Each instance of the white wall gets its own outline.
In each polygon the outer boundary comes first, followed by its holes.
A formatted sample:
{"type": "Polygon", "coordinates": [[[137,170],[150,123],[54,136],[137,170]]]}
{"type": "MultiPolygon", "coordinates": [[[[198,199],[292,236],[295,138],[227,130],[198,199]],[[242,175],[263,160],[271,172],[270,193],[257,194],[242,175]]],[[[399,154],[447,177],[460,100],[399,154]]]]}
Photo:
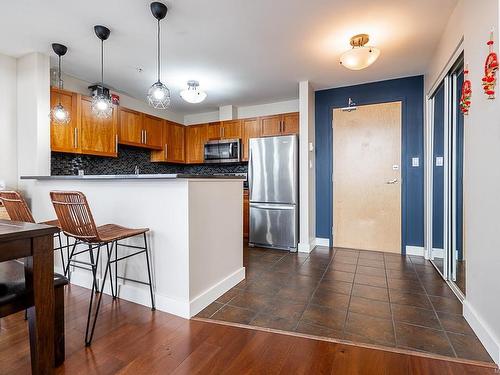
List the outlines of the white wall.
{"type": "Polygon", "coordinates": [[[17,158],[19,175],[50,175],[50,120],[49,116],[50,108],[50,71],[49,56],[39,53],[32,53],[17,59],[17,158]]]}
{"type": "Polygon", "coordinates": [[[0,54],[0,154],[0,188],[17,189],[17,128],[16,124],[17,110],[17,87],[16,82],[17,78],[16,74],[16,59],[11,57],[0,54]]]}
{"type": "Polygon", "coordinates": [[[302,252],[309,252],[315,247],[315,206],[315,154],[314,150],[315,142],[315,96],[313,88],[308,81],[303,81],[299,83],[299,123],[300,128],[299,147],[299,184],[300,198],[299,211],[300,223],[299,227],[300,239],[298,250],[302,252]]]}
{"type": "MultiPolygon", "coordinates": [[[[135,110],[172,121],[183,124],[184,120],[184,115],[179,114],[168,110],[158,110],[151,107],[146,103],[146,99],[143,100],[139,100],[117,91],[111,91],[120,96],[120,105],[127,108],[135,110]]],[[[79,93],[85,95],[89,95],[88,85],[89,86],[93,84],[68,75],[63,75],[64,87],[67,90],[79,93]]]]}
{"type": "MultiPolygon", "coordinates": [[[[298,98],[293,100],[283,101],[250,106],[236,107],[236,118],[240,119],[279,114],[283,113],[298,112],[299,110],[299,102],[298,98]]],[[[184,125],[191,125],[219,121],[220,117],[220,111],[212,111],[214,112],[209,112],[197,114],[184,115],[184,125]]]]}
{"type": "MultiPolygon", "coordinates": [[[[498,196],[500,189],[500,169],[498,165],[500,158],[500,95],[494,100],[488,100],[482,92],[481,79],[484,72],[484,63],[488,50],[486,44],[491,28],[495,30],[495,49],[498,53],[500,41],[498,32],[499,26],[499,0],[461,0],[452,16],[429,68],[425,81],[427,90],[432,86],[447,63],[463,35],[465,63],[469,66],[473,92],[471,112],[465,119],[464,206],[464,227],[465,247],[467,251],[466,274],[466,298],[464,304],[464,316],[496,363],[500,364],[500,272],[500,238],[498,234],[500,230],[500,200],[498,196]]],[[[500,90],[499,84],[496,91],[500,90]]]]}

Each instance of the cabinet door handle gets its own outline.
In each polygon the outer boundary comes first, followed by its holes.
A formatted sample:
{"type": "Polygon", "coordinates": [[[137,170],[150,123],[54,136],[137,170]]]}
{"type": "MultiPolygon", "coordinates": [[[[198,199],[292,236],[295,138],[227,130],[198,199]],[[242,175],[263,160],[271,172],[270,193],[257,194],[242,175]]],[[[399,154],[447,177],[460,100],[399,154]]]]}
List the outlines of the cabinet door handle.
{"type": "Polygon", "coordinates": [[[74,144],[74,148],[77,148],[78,146],[78,129],[76,128],[74,128],[74,140],[73,138],[74,144]]]}
{"type": "Polygon", "coordinates": [[[168,157],[168,146],[169,145],[165,144],[165,157],[166,161],[168,157]]]}
{"type": "Polygon", "coordinates": [[[144,130],[144,143],[147,144],[147,130],[144,130]]]}
{"type": "Polygon", "coordinates": [[[118,134],[115,134],[115,153],[118,154],[118,134]]]}

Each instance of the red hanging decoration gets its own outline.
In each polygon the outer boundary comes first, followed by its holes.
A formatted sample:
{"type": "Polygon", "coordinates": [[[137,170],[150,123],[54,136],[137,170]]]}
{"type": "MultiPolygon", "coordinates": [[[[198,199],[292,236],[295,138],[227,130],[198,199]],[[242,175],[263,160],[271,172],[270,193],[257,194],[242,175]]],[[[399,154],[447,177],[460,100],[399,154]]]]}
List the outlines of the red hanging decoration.
{"type": "Polygon", "coordinates": [[[465,115],[468,115],[469,113],[470,108],[471,104],[472,88],[471,81],[467,79],[468,73],[469,75],[468,64],[464,70],[464,81],[462,85],[460,101],[460,104],[459,104],[461,112],[465,115]]]}
{"type": "Polygon", "coordinates": [[[493,43],[494,45],[493,36],[493,30],[490,35],[490,38],[487,44],[489,47],[489,53],[486,59],[485,64],[485,74],[482,80],[483,89],[485,94],[487,95],[488,99],[495,99],[496,73],[499,67],[498,62],[497,54],[493,50],[493,43]]]}

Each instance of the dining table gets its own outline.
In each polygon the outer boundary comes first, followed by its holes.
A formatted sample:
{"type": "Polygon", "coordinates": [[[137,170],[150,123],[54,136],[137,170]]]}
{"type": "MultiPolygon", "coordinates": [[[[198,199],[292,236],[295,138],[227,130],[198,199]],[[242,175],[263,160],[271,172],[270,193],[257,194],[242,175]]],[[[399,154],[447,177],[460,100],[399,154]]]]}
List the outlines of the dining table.
{"type": "Polygon", "coordinates": [[[28,320],[30,336],[31,366],[33,374],[54,374],[54,311],[55,307],[54,286],[54,268],[53,235],[60,230],[56,227],[47,225],[12,221],[0,219],[0,262],[25,258],[24,264],[26,289],[33,291],[33,306],[28,309],[28,320]]]}

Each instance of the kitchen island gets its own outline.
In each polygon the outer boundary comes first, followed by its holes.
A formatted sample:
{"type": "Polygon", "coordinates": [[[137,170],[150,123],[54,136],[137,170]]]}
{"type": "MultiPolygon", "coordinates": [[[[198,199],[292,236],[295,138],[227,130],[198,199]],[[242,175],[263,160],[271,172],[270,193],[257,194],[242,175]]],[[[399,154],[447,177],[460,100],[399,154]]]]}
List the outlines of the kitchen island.
{"type": "MultiPolygon", "coordinates": [[[[21,176],[21,189],[30,202],[34,217],[39,221],[55,219],[55,214],[48,193],[53,190],[72,190],[81,191],[86,195],[97,225],[112,223],[134,228],[149,227],[148,239],[151,252],[156,305],[157,309],[187,318],[192,317],[228,290],[244,279],[242,231],[242,201],[243,179],[235,177],[166,174],[162,175],[50,176],[21,176]]],[[[150,306],[148,286],[119,280],[119,298],[150,306]]],[[[139,257],[133,257],[119,264],[118,275],[133,279],[147,280],[146,263],[139,257]]],[[[89,271],[73,269],[71,282],[90,289],[92,279],[89,271]]],[[[101,258],[99,274],[103,275],[105,260],[101,258]]],[[[140,244],[140,239],[130,239],[127,244],[140,244]]],[[[105,292],[110,294],[109,281],[105,292]]],[[[60,257],[56,254],[56,263],[60,257]]],[[[87,253],[79,256],[88,257],[87,253]]]]}

